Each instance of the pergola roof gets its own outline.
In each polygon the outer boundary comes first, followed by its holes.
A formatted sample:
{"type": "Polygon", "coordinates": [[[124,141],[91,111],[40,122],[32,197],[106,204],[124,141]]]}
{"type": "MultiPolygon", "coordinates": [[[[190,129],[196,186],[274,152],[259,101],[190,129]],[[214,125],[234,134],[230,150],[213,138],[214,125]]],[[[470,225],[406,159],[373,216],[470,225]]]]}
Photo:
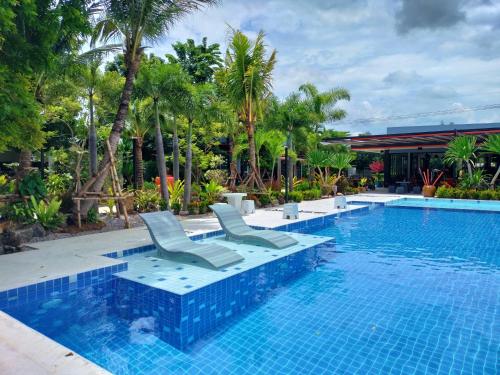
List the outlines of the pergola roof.
{"type": "Polygon", "coordinates": [[[339,138],[335,138],[324,140],[322,144],[338,144],[349,145],[353,151],[368,151],[375,152],[383,150],[400,149],[433,148],[439,148],[444,147],[455,137],[459,135],[476,135],[480,144],[488,134],[500,134],[500,128],[486,128],[484,129],[458,130],[410,133],[399,134],[377,135],[362,136],[339,138]]]}

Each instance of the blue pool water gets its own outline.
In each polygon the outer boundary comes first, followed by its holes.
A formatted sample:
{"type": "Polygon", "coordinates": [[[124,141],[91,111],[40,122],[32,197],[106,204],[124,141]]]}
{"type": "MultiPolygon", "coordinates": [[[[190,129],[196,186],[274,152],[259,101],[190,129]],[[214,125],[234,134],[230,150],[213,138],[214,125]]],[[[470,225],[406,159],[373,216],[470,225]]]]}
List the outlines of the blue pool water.
{"type": "Polygon", "coordinates": [[[456,210],[472,210],[500,212],[500,201],[475,200],[463,199],[432,198],[402,198],[388,203],[385,205],[392,206],[428,208],[452,209],[456,210]]]}
{"type": "Polygon", "coordinates": [[[113,288],[97,287],[6,311],[27,324],[117,374],[454,374],[500,374],[500,214],[402,208],[393,208],[377,208],[368,212],[341,216],[333,225],[315,230],[314,234],[336,237],[337,245],[322,250],[316,268],[288,284],[273,291],[267,300],[219,328],[184,351],[180,351],[154,337],[155,319],[148,315],[128,323],[112,312],[125,301],[114,298],[113,288]]]}

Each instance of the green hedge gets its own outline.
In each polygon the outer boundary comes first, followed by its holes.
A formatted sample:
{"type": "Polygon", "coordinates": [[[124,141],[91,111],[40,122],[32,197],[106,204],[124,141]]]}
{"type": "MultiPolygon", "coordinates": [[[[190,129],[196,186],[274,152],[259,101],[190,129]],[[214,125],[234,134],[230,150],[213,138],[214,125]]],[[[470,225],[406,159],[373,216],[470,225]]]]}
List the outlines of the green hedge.
{"type": "Polygon", "coordinates": [[[310,189],[312,190],[308,190],[302,191],[303,199],[306,200],[313,200],[320,199],[321,197],[321,190],[319,189],[310,189]]]}
{"type": "Polygon", "coordinates": [[[500,200],[500,190],[470,190],[458,188],[448,187],[442,186],[437,189],[435,197],[440,198],[468,199],[493,200],[500,200]]]}

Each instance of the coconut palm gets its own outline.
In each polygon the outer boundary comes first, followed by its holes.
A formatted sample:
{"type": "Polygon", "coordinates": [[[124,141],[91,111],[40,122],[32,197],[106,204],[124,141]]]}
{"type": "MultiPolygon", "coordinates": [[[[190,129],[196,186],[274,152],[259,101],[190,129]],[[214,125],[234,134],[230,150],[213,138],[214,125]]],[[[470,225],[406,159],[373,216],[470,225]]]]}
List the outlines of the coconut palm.
{"type": "Polygon", "coordinates": [[[261,152],[263,146],[265,145],[267,137],[269,136],[268,132],[262,129],[259,129],[259,130],[255,132],[255,138],[254,136],[255,142],[256,162],[257,169],[259,173],[259,177],[260,175],[260,150],[261,152]]]}
{"type": "MultiPolygon", "coordinates": [[[[482,147],[485,150],[500,156],[500,134],[493,134],[488,136],[482,147]]],[[[500,165],[499,165],[497,170],[492,179],[490,183],[490,187],[494,190],[495,184],[500,174],[500,165]]]]}
{"type": "Polygon", "coordinates": [[[350,101],[350,94],[346,89],[340,88],[336,88],[325,92],[321,92],[311,83],[305,83],[299,87],[299,91],[303,92],[310,107],[312,118],[314,132],[318,133],[322,125],[323,127],[325,122],[340,120],[346,116],[346,111],[335,107],[338,101],[343,100],[350,101]]]}
{"type": "Polygon", "coordinates": [[[255,131],[255,122],[260,113],[263,100],[270,95],[272,86],[272,73],[276,60],[276,53],[274,49],[267,58],[264,42],[264,32],[259,32],[256,39],[252,41],[239,30],[233,30],[225,61],[225,69],[219,74],[223,89],[229,101],[238,113],[239,118],[245,126],[249,148],[249,161],[251,172],[246,182],[252,188],[255,182],[260,189],[266,189],[258,172],[256,164],[255,131]]]}
{"type": "Polygon", "coordinates": [[[138,189],[142,189],[144,182],[144,171],[142,149],[145,135],[153,128],[153,118],[151,109],[152,105],[151,100],[148,99],[144,100],[136,99],[131,103],[128,125],[128,132],[131,138],[134,139],[134,153],[135,157],[134,162],[134,177],[135,187],[138,189]]]}
{"type": "MultiPolygon", "coordinates": [[[[96,48],[95,51],[100,52],[111,49],[115,50],[119,48],[123,50],[126,72],[125,82],[122,92],[118,108],[109,137],[111,152],[115,152],[123,130],[133,89],[135,77],[139,69],[144,49],[143,41],[155,42],[167,33],[176,21],[183,16],[208,4],[214,4],[215,0],[174,0],[170,1],[154,0],[105,0],[100,3],[102,7],[102,13],[96,25],[91,43],[94,47],[99,40],[105,44],[116,38],[120,43],[96,48]]],[[[101,190],[107,175],[106,171],[111,157],[107,150],[100,166],[104,173],[99,173],[93,182],[84,186],[87,190],[91,188],[95,191],[101,190]]],[[[82,210],[85,214],[90,205],[84,204],[82,210]]]]}
{"type": "Polygon", "coordinates": [[[472,177],[473,161],[476,157],[475,152],[476,154],[477,148],[476,143],[477,139],[475,136],[467,135],[463,135],[454,138],[449,144],[444,156],[444,160],[446,164],[460,163],[462,162],[466,164],[467,170],[470,178],[472,177]]]}

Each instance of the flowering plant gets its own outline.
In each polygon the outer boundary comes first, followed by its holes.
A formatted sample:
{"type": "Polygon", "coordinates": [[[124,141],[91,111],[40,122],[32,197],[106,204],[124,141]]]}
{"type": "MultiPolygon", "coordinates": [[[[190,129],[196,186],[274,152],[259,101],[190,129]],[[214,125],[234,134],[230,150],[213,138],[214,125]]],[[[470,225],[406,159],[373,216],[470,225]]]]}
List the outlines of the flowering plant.
{"type": "Polygon", "coordinates": [[[384,171],[384,165],[383,161],[378,160],[374,160],[369,166],[370,169],[372,173],[380,173],[384,171]]]}

